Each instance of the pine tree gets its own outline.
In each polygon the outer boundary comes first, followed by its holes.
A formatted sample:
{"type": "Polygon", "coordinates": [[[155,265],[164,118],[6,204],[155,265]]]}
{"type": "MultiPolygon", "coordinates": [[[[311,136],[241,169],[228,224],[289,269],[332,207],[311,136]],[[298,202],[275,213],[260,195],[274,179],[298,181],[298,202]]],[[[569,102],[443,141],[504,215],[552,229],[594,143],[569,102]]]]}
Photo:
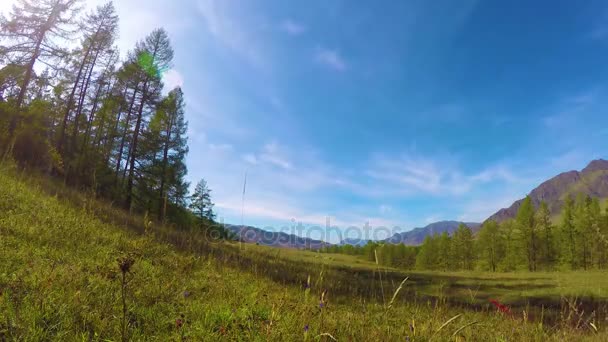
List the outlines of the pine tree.
{"type": "Polygon", "coordinates": [[[203,179],[198,182],[196,186],[193,194],[191,198],[190,208],[195,215],[201,220],[205,219],[211,221],[213,221],[215,217],[213,210],[214,205],[211,200],[211,190],[207,187],[207,182],[203,179]]]}

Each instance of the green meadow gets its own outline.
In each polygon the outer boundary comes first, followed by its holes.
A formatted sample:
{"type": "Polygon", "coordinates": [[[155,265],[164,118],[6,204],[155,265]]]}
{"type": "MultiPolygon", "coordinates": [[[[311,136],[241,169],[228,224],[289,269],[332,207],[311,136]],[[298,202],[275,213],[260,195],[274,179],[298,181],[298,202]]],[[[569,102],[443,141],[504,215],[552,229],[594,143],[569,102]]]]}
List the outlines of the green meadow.
{"type": "Polygon", "coordinates": [[[281,249],[234,243],[210,242],[194,232],[176,231],[128,214],[105,203],[38,177],[22,174],[10,167],[3,167],[0,175],[0,341],[150,341],[288,341],[552,341],[605,341],[608,337],[606,316],[607,278],[603,272],[544,273],[408,272],[382,267],[353,256],[281,249]],[[509,306],[509,312],[501,312],[488,302],[491,297],[509,306]]]}

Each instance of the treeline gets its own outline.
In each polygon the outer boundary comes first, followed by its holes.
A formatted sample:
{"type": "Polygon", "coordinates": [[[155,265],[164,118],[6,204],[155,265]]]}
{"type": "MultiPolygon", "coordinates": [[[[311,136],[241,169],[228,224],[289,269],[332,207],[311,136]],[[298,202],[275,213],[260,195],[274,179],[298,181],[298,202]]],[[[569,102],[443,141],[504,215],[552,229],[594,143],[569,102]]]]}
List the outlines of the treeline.
{"type": "Polygon", "coordinates": [[[321,252],[340,253],[360,256],[383,265],[408,269],[447,271],[460,270],[513,271],[523,270],[534,271],[608,269],[608,202],[603,212],[598,199],[580,195],[575,201],[570,197],[565,198],[559,218],[553,219],[546,203],[541,202],[536,209],[529,196],[523,200],[515,218],[500,223],[490,220],[485,222],[475,235],[470,228],[463,224],[450,236],[447,232],[426,237],[421,246],[406,246],[402,244],[382,244],[370,241],[364,246],[332,246],[325,248],[321,252]]]}
{"type": "Polygon", "coordinates": [[[122,61],[116,45],[119,20],[111,1],[90,12],[80,16],[81,0],[19,0],[8,16],[0,18],[0,146],[3,159],[12,158],[25,168],[37,169],[64,180],[67,185],[90,190],[132,212],[147,213],[161,222],[167,222],[183,228],[212,225],[214,216],[208,186],[202,180],[190,209],[185,158],[188,151],[184,96],[182,89],[178,87],[164,93],[163,74],[171,68],[174,54],[167,32],[163,28],[156,29],[136,44],[122,61]]]}

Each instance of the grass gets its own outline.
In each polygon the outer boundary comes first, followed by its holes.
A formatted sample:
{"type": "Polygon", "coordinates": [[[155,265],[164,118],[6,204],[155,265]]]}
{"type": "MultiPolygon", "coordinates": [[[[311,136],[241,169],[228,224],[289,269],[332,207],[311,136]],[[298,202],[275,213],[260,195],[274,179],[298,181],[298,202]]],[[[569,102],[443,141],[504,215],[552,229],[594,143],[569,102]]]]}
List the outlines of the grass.
{"type": "MultiPolygon", "coordinates": [[[[404,284],[402,274],[394,284],[389,271],[383,273],[385,296],[392,299],[390,305],[372,295],[379,287],[377,274],[366,263],[344,266],[341,259],[316,259],[307,252],[265,250],[250,246],[238,252],[238,245],[201,242],[198,235],[187,232],[177,232],[155,225],[148,234],[143,234],[143,220],[112,209],[111,205],[69,193],[48,196],[50,186],[43,186],[31,177],[16,176],[14,170],[0,166],[0,307],[0,341],[84,341],[154,340],[161,341],[250,341],[355,341],[372,340],[395,341],[552,341],[575,340],[606,341],[608,322],[589,313],[581,314],[576,303],[562,313],[562,319],[549,326],[533,321],[525,314],[504,315],[487,306],[472,309],[411,296],[420,275],[413,274],[404,284]]],[[[489,278],[489,282],[500,282],[499,276],[453,274],[445,277],[463,276],[462,284],[474,286],[477,278],[489,278]]]]}

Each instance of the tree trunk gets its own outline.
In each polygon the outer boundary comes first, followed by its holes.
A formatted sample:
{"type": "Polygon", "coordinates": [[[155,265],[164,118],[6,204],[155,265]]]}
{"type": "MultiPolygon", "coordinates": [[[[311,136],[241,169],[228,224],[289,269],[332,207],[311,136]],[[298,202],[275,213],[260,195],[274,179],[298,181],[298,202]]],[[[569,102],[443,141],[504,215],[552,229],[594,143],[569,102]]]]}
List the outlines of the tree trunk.
{"type": "Polygon", "coordinates": [[[134,177],[135,161],[135,155],[136,157],[140,129],[143,117],[143,108],[147,100],[148,85],[149,81],[148,78],[144,84],[142,93],[142,97],[139,108],[137,116],[137,120],[134,132],[131,148],[129,166],[129,173],[127,183],[127,197],[125,203],[125,208],[130,210],[132,203],[132,195],[134,177]]]}
{"type": "Polygon", "coordinates": [[[165,202],[159,209],[159,221],[163,221],[165,216],[166,204],[166,197],[164,193],[165,189],[166,177],[166,172],[168,160],[169,145],[171,140],[171,130],[174,124],[174,116],[176,116],[172,114],[167,124],[166,134],[163,153],[162,170],[161,175],[161,179],[159,193],[159,203],[163,203],[163,197],[165,202]]]}
{"type": "Polygon", "coordinates": [[[90,53],[91,48],[89,47],[86,51],[83,59],[81,62],[74,85],[66,103],[66,108],[60,130],[60,136],[58,140],[57,146],[58,152],[62,153],[63,146],[65,142],[65,133],[67,126],[67,122],[69,118],[69,114],[72,108],[72,104],[74,100],[75,93],[81,78],[83,70],[87,60],[90,53]]]}
{"type": "Polygon", "coordinates": [[[79,121],[82,114],[85,98],[86,100],[87,91],[90,84],[91,77],[97,61],[100,51],[98,48],[94,57],[90,67],[88,71],[88,75],[84,84],[84,88],[81,94],[80,93],[80,98],[76,114],[74,120],[74,125],[72,133],[71,144],[72,153],[77,153],[78,151],[77,137],[78,135],[79,121]]]}
{"type": "Polygon", "coordinates": [[[129,128],[130,119],[133,108],[138,90],[139,82],[135,88],[133,94],[131,102],[128,110],[126,119],[125,130],[123,133],[118,153],[116,166],[115,173],[115,184],[117,183],[119,170],[120,170],[120,164],[122,160],[122,156],[126,139],[126,136],[128,132],[129,128]]]}

